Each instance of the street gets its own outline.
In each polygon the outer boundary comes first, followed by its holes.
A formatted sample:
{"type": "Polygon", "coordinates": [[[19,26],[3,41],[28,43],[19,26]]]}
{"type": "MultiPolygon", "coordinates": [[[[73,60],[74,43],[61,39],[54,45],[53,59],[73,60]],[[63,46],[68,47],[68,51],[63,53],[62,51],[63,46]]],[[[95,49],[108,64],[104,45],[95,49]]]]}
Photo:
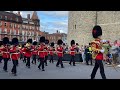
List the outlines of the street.
{"type": "MultiPolygon", "coordinates": [[[[1,64],[0,62],[0,79],[90,79],[90,75],[92,71],[93,67],[94,66],[88,65],[88,66],[82,63],[77,62],[76,66],[72,66],[72,65],[70,66],[68,62],[64,62],[64,64],[65,68],[57,67],[56,66],[56,61],[53,63],[49,63],[49,60],[48,62],[48,66],[45,66],[45,71],[42,71],[37,68],[39,63],[38,61],[37,64],[38,65],[31,64],[31,68],[30,69],[25,66],[25,62],[24,64],[20,59],[19,62],[19,66],[17,68],[17,76],[13,76],[11,73],[12,63],[12,61],[9,61],[8,64],[8,72],[4,72],[3,69],[3,60],[1,64]]],[[[118,71],[118,72],[112,67],[105,66],[105,72],[107,79],[120,79],[120,68],[116,67],[116,68],[118,71]]],[[[101,76],[99,70],[98,71],[96,75],[96,79],[101,79],[101,76]]]]}

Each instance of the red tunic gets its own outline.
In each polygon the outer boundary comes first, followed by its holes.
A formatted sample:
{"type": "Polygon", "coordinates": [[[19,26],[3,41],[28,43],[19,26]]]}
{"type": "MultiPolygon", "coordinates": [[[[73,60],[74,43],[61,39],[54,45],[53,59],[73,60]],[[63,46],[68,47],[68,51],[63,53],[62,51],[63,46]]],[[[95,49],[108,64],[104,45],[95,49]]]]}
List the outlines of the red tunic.
{"type": "Polygon", "coordinates": [[[11,56],[12,60],[18,60],[20,56],[20,53],[18,52],[16,47],[14,46],[10,49],[10,53],[12,53],[11,56]]]}
{"type": "Polygon", "coordinates": [[[40,58],[44,58],[45,56],[45,55],[44,51],[45,53],[44,49],[44,45],[40,45],[38,49],[38,54],[40,58]]]}
{"type": "Polygon", "coordinates": [[[33,46],[33,50],[32,53],[33,55],[37,55],[38,51],[37,52],[37,47],[35,46],[33,46]]]}
{"type": "MultiPolygon", "coordinates": [[[[100,39],[95,39],[94,43],[94,47],[97,49],[101,49],[99,48],[100,46],[100,42],[101,44],[100,39]]],[[[95,58],[95,60],[103,60],[103,53],[99,52],[99,54],[98,52],[95,58]]]]}
{"type": "Polygon", "coordinates": [[[45,50],[44,54],[46,55],[44,56],[48,56],[48,47],[46,45],[44,49],[45,50]]]}
{"type": "Polygon", "coordinates": [[[57,49],[57,53],[58,57],[63,57],[63,47],[62,46],[58,46],[57,49]]]}
{"type": "Polygon", "coordinates": [[[23,50],[23,52],[25,52],[24,56],[27,57],[31,57],[32,55],[31,49],[29,49],[25,47],[23,50]]]}
{"type": "Polygon", "coordinates": [[[49,51],[50,55],[52,55],[53,57],[54,52],[53,47],[50,47],[49,51]]]}
{"type": "Polygon", "coordinates": [[[71,46],[70,49],[70,55],[75,56],[75,46],[71,46]]]}
{"type": "Polygon", "coordinates": [[[10,58],[9,47],[8,46],[4,46],[2,50],[3,52],[2,57],[5,58],[10,58]]]}

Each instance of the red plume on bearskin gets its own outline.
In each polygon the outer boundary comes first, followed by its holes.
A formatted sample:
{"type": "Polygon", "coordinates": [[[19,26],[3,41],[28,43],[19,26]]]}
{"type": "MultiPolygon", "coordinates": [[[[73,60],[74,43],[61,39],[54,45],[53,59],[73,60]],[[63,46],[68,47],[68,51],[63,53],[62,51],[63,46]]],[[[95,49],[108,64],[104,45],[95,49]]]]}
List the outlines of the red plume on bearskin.
{"type": "Polygon", "coordinates": [[[94,26],[94,27],[92,31],[93,38],[99,38],[97,37],[102,35],[102,30],[100,26],[98,25],[94,26]]]}
{"type": "Polygon", "coordinates": [[[31,43],[32,45],[32,39],[28,39],[27,42],[27,43],[31,43]]]}
{"type": "Polygon", "coordinates": [[[39,42],[45,42],[45,37],[43,36],[41,36],[39,42]]]}
{"type": "Polygon", "coordinates": [[[17,45],[19,43],[17,38],[13,38],[12,40],[12,44],[15,45],[17,45]]]}
{"type": "Polygon", "coordinates": [[[45,44],[49,44],[49,40],[47,38],[45,41],[45,44]]]}
{"type": "Polygon", "coordinates": [[[9,42],[9,38],[8,37],[4,37],[3,40],[3,44],[8,44],[9,42]]]}
{"type": "Polygon", "coordinates": [[[58,45],[62,45],[63,42],[60,38],[57,42],[58,45]]]}
{"type": "Polygon", "coordinates": [[[76,43],[75,42],[74,40],[71,40],[71,46],[76,43]]]}

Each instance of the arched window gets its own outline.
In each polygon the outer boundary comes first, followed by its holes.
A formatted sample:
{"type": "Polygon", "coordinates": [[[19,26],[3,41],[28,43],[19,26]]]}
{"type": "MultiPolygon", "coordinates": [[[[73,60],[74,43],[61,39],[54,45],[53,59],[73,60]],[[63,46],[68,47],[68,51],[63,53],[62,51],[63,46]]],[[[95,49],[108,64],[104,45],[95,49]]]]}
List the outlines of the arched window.
{"type": "Polygon", "coordinates": [[[76,23],[75,25],[75,30],[76,28],[76,23]]]}

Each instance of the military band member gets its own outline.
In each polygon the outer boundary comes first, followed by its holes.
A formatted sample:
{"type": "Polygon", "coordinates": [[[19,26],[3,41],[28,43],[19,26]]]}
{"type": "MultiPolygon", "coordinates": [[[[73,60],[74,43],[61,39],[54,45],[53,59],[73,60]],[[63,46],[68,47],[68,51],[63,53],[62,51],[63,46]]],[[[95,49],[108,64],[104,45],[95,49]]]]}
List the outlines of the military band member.
{"type": "Polygon", "coordinates": [[[42,66],[42,71],[46,71],[44,69],[44,65],[45,53],[44,49],[45,45],[45,37],[43,36],[41,36],[39,41],[40,43],[38,50],[38,55],[40,60],[40,64],[39,64],[38,68],[41,69],[40,67],[42,66]]]}
{"type": "Polygon", "coordinates": [[[44,47],[45,53],[45,65],[47,66],[48,53],[48,48],[49,40],[46,39],[45,42],[45,49],[44,47]]]}
{"type": "Polygon", "coordinates": [[[32,63],[35,64],[36,64],[36,59],[38,51],[37,50],[37,42],[35,41],[33,42],[33,46],[32,57],[33,55],[32,59],[32,63]]]}
{"type": "Polygon", "coordinates": [[[25,52],[25,44],[24,44],[21,51],[23,55],[23,62],[26,63],[26,59],[25,52]]]}
{"type": "Polygon", "coordinates": [[[102,30],[100,26],[96,25],[97,26],[94,26],[92,33],[94,39],[95,37],[95,40],[91,42],[91,46],[93,53],[93,58],[95,61],[95,65],[91,74],[91,79],[94,79],[97,71],[99,67],[100,69],[100,73],[102,77],[102,79],[106,79],[106,77],[104,71],[104,67],[102,62],[103,58],[103,54],[104,50],[102,47],[101,37],[102,35],[102,30]]]}
{"type": "Polygon", "coordinates": [[[4,43],[0,42],[0,63],[2,63],[2,58],[3,60],[2,55],[3,44],[4,43]]]}
{"type": "Polygon", "coordinates": [[[61,68],[64,68],[62,60],[63,60],[63,45],[62,47],[63,42],[60,38],[57,43],[58,44],[57,49],[58,61],[56,65],[56,67],[59,67],[59,64],[61,64],[61,68]]]}
{"type": "Polygon", "coordinates": [[[27,60],[26,66],[29,68],[30,68],[30,59],[32,55],[32,39],[28,39],[24,49],[25,55],[25,56],[27,60]]]}
{"type": "Polygon", "coordinates": [[[9,38],[8,37],[4,37],[3,40],[3,45],[4,45],[2,49],[3,53],[2,56],[4,60],[4,65],[3,69],[6,73],[7,71],[7,64],[9,59],[10,61],[10,56],[9,49],[10,49],[8,45],[9,43],[9,38]]]}
{"type": "Polygon", "coordinates": [[[71,40],[71,44],[70,51],[71,59],[69,64],[71,65],[71,62],[73,62],[73,66],[75,66],[75,48],[76,50],[75,41],[73,40],[71,40]]]}
{"type": "Polygon", "coordinates": [[[53,57],[55,50],[54,43],[53,41],[50,45],[49,51],[50,57],[50,62],[49,60],[50,64],[52,62],[53,64],[53,57]]]}
{"type": "Polygon", "coordinates": [[[13,45],[11,49],[10,48],[11,58],[13,63],[13,67],[11,71],[12,73],[12,75],[13,73],[15,77],[17,72],[16,67],[18,63],[17,62],[20,56],[20,54],[18,44],[18,39],[17,38],[13,38],[12,41],[12,45],[13,45]]]}

